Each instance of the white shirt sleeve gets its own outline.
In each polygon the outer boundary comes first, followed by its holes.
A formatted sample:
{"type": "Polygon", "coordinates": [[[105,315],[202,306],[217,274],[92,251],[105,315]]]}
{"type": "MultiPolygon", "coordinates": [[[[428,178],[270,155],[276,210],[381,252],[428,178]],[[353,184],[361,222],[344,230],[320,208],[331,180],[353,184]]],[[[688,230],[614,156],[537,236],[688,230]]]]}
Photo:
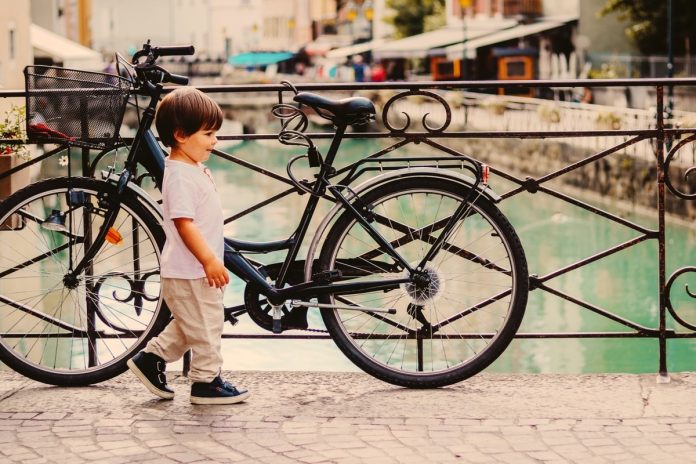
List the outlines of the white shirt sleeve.
{"type": "Polygon", "coordinates": [[[177,169],[173,169],[170,176],[167,189],[163,193],[163,201],[169,205],[167,219],[172,220],[176,218],[196,218],[196,206],[198,195],[197,193],[198,189],[194,181],[190,176],[186,176],[182,170],[177,169]]]}

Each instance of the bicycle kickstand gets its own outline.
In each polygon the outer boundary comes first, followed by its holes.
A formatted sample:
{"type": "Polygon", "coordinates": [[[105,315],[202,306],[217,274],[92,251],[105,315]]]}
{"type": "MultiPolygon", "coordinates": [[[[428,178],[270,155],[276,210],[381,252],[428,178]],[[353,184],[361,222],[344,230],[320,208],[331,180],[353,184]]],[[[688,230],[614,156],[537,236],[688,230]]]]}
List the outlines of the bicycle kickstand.
{"type": "Polygon", "coordinates": [[[281,308],[284,306],[282,305],[271,305],[272,309],[273,325],[272,329],[273,333],[278,334],[282,333],[281,321],[282,313],[281,308]]]}

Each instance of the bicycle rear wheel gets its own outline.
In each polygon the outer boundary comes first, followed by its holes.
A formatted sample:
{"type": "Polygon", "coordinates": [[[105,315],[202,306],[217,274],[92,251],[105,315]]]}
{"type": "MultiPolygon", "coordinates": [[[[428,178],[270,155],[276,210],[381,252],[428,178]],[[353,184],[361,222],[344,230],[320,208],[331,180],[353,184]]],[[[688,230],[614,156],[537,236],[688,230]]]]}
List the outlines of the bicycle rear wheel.
{"type": "Polygon", "coordinates": [[[115,186],[108,182],[87,178],[55,178],[36,183],[12,195],[0,204],[0,239],[5,245],[0,255],[0,360],[23,375],[41,382],[57,385],[86,385],[106,380],[124,372],[128,358],[144,346],[148,338],[162,329],[170,317],[160,297],[159,258],[164,235],[158,220],[143,206],[131,191],[121,197],[121,209],[107,238],[85,272],[73,279],[66,276],[81,258],[100,228],[106,209],[105,196],[115,194],[115,186]]]}
{"type": "MultiPolygon", "coordinates": [[[[396,315],[349,309],[322,309],[322,316],[328,330],[343,353],[364,371],[389,383],[412,388],[431,388],[452,384],[480,372],[498,357],[512,340],[524,314],[528,291],[528,275],[526,261],[521,244],[512,226],[490,200],[476,192],[463,217],[453,228],[442,248],[420,273],[419,278],[392,290],[326,297],[322,302],[366,308],[395,308],[396,315]]],[[[366,205],[371,224],[413,268],[418,265],[457,208],[467,197],[469,190],[461,184],[445,177],[407,177],[392,180],[364,194],[359,203],[366,205]]],[[[339,216],[326,237],[319,261],[322,270],[340,270],[344,280],[365,281],[409,276],[367,233],[348,211],[339,216]]]]}

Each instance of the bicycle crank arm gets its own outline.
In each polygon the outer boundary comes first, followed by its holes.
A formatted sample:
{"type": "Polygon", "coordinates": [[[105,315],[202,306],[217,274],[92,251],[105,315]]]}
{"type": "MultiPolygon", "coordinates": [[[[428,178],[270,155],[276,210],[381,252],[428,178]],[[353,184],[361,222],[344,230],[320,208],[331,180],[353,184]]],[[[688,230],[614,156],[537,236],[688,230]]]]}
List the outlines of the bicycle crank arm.
{"type": "Polygon", "coordinates": [[[317,303],[307,302],[294,300],[290,303],[294,307],[314,307],[322,309],[342,309],[359,311],[381,313],[396,314],[396,309],[392,308],[388,309],[367,307],[359,306],[337,305],[317,303]]]}

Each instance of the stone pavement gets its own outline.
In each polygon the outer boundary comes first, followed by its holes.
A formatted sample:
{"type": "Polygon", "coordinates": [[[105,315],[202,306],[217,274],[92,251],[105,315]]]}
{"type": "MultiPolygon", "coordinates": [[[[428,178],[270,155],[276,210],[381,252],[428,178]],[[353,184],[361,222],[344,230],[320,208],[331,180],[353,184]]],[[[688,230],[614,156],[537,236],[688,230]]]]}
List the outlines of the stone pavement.
{"type": "Polygon", "coordinates": [[[251,462],[256,463],[437,463],[442,462],[493,463],[696,463],[696,373],[675,374],[669,384],[657,384],[655,375],[512,375],[482,374],[454,386],[433,390],[406,390],[386,384],[360,373],[236,372],[234,381],[251,389],[253,396],[244,404],[224,406],[193,406],[188,401],[188,380],[170,373],[170,381],[178,393],[173,402],[154,399],[129,372],[103,384],[82,388],[56,388],[30,381],[12,372],[0,373],[0,463],[42,463],[46,462],[153,463],[251,462]]]}

